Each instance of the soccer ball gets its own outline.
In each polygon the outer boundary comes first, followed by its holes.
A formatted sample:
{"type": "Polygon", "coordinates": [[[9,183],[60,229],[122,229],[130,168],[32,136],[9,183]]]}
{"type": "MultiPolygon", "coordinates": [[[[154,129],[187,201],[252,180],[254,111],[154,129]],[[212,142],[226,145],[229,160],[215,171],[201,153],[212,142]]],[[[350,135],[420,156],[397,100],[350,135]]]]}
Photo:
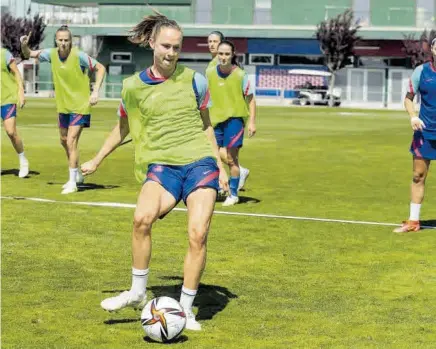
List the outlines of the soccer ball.
{"type": "Polygon", "coordinates": [[[185,328],[186,322],[186,316],[180,303],[174,299],[169,297],[158,297],[148,302],[141,313],[141,323],[147,335],[152,339],[158,342],[168,342],[173,340],[179,336],[185,328]]]}

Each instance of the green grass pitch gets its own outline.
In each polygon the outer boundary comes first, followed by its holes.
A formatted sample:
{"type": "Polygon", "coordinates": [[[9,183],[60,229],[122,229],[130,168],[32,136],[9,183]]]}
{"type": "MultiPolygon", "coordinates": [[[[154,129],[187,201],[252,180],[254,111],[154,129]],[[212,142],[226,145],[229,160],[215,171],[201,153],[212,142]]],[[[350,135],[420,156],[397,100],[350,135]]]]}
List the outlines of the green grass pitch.
{"type": "MultiPolygon", "coordinates": [[[[426,229],[414,234],[398,235],[388,226],[215,214],[209,237],[208,260],[195,306],[204,331],[184,333],[176,348],[248,348],[436,348],[436,230],[426,229]]],[[[1,252],[2,348],[82,348],[102,349],[159,347],[146,340],[139,321],[140,313],[127,309],[115,314],[104,313],[98,304],[102,299],[130,287],[130,237],[133,213],[131,208],[101,207],[67,204],[71,202],[110,202],[134,204],[140,188],[133,175],[133,148],[131,143],[121,147],[108,158],[80,192],[66,196],[59,194],[69,176],[64,150],[60,147],[53,99],[32,99],[19,114],[18,123],[32,171],[28,179],[19,179],[16,175],[19,161],[2,129],[2,197],[34,197],[66,202],[56,203],[3,199],[1,203],[2,248],[1,252]]],[[[377,222],[398,223],[407,218],[412,165],[410,152],[411,131],[405,112],[317,108],[276,108],[258,107],[257,136],[245,140],[240,163],[251,170],[240,205],[224,209],[219,202],[215,208],[221,211],[377,222]]],[[[178,298],[181,284],[183,258],[187,247],[186,212],[174,211],[155,225],[153,232],[153,253],[148,292],[149,299],[162,295],[178,298]]],[[[81,161],[86,161],[97,151],[117,120],[117,103],[102,101],[93,111],[91,128],[84,131],[80,143],[81,161]]],[[[436,179],[430,171],[422,214],[425,224],[436,225],[436,179]]]]}

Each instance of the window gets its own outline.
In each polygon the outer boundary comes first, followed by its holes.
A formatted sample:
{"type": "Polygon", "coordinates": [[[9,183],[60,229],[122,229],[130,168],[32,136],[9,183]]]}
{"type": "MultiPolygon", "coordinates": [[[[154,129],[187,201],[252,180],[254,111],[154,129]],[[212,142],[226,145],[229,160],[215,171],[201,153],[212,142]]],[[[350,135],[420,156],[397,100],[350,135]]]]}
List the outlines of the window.
{"type": "Polygon", "coordinates": [[[111,57],[110,55],[111,61],[111,63],[131,63],[132,61],[132,53],[130,52],[111,52],[111,57]]]}
{"type": "Polygon", "coordinates": [[[324,57],[322,56],[295,56],[283,55],[279,55],[278,58],[278,64],[281,65],[298,65],[302,64],[307,65],[324,65],[324,57]]]}
{"type": "Polygon", "coordinates": [[[179,56],[178,62],[183,63],[209,63],[211,59],[210,54],[208,53],[199,53],[182,52],[179,56]]]}
{"type": "Polygon", "coordinates": [[[355,17],[359,22],[361,26],[369,26],[370,24],[370,0],[353,0],[353,9],[355,17]]]}
{"type": "Polygon", "coordinates": [[[237,54],[238,61],[240,65],[245,65],[246,63],[246,59],[245,54],[237,54]]]}
{"type": "Polygon", "coordinates": [[[254,24],[267,25],[272,23],[271,8],[271,1],[273,0],[255,0],[254,12],[254,16],[253,21],[254,24]]]}
{"type": "Polygon", "coordinates": [[[249,57],[249,64],[254,65],[274,65],[274,55],[272,54],[250,54],[249,57]]]}
{"type": "Polygon", "coordinates": [[[255,8],[258,9],[271,9],[271,4],[272,0],[255,0],[255,8]]]}
{"type": "Polygon", "coordinates": [[[109,65],[108,68],[108,75],[121,75],[122,73],[122,66],[114,65],[109,65]]]}
{"type": "Polygon", "coordinates": [[[197,0],[196,2],[195,15],[195,22],[198,23],[205,23],[207,24],[212,23],[212,0],[197,0]]]}
{"type": "Polygon", "coordinates": [[[411,60],[410,57],[406,57],[408,58],[388,58],[384,59],[385,64],[390,67],[410,68],[412,68],[411,60]]]}
{"type": "Polygon", "coordinates": [[[416,3],[416,26],[419,27],[424,27],[431,28],[434,26],[434,22],[435,4],[434,0],[417,0],[416,3]]]}

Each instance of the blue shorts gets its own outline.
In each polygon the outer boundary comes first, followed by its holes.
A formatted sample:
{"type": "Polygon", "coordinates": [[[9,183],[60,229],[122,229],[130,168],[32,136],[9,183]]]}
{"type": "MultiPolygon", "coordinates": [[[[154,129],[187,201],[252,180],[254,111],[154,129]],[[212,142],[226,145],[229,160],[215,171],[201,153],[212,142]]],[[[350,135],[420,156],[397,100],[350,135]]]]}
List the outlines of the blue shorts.
{"type": "Polygon", "coordinates": [[[90,122],[91,116],[90,114],[82,115],[84,114],[70,113],[59,113],[58,120],[59,129],[60,128],[67,128],[70,126],[80,126],[80,125],[86,128],[90,128],[90,122]]]}
{"type": "Polygon", "coordinates": [[[4,120],[14,117],[16,117],[17,107],[17,105],[15,104],[7,104],[1,106],[1,118],[4,120]]]}
{"type": "Polygon", "coordinates": [[[244,119],[239,117],[233,117],[221,123],[217,124],[214,129],[218,147],[234,148],[238,148],[242,147],[243,143],[244,131],[244,119]]]}
{"type": "Polygon", "coordinates": [[[410,151],[415,157],[428,160],[436,160],[436,140],[430,139],[425,139],[421,131],[415,131],[413,137],[412,143],[410,149],[410,151]]]}
{"type": "Polygon", "coordinates": [[[176,200],[177,203],[182,199],[185,204],[189,195],[198,188],[203,188],[205,187],[212,188],[218,191],[219,189],[219,170],[215,159],[211,157],[206,157],[190,164],[178,166],[170,165],[150,164],[148,168],[147,177],[145,181],[153,181],[162,185],[176,200]]]}

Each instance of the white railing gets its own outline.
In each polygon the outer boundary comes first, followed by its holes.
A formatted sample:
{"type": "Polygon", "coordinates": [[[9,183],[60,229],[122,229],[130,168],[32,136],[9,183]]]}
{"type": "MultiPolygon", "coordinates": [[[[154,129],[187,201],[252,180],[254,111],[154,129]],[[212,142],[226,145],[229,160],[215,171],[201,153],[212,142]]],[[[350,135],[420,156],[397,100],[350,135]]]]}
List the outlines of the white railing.
{"type": "MultiPolygon", "coordinates": [[[[54,97],[55,93],[52,81],[35,81],[33,82],[29,81],[25,81],[24,84],[25,89],[25,93],[27,96],[38,97],[54,97]]],[[[122,83],[109,83],[105,82],[102,86],[100,90],[100,97],[102,98],[117,99],[121,98],[122,83]]]]}
{"type": "MultiPolygon", "coordinates": [[[[411,75],[412,71],[405,69],[388,69],[387,79],[385,69],[346,68],[338,73],[335,87],[341,89],[340,98],[341,106],[346,106],[360,108],[384,108],[403,109],[403,100],[407,90],[408,80],[411,75]]],[[[256,87],[256,100],[258,105],[276,105],[280,106],[295,105],[308,105],[325,104],[325,99],[326,89],[292,89],[278,86],[265,88],[256,87]],[[304,91],[309,91],[312,98],[308,98],[304,99],[304,91]]],[[[41,81],[33,82],[25,81],[25,95],[39,97],[54,97],[53,83],[50,81],[41,81]]],[[[122,82],[113,83],[105,82],[100,91],[100,98],[105,99],[121,99],[122,82]]],[[[255,80],[254,74],[251,80],[255,80]]],[[[338,91],[333,95],[338,95],[338,91]]]]}

